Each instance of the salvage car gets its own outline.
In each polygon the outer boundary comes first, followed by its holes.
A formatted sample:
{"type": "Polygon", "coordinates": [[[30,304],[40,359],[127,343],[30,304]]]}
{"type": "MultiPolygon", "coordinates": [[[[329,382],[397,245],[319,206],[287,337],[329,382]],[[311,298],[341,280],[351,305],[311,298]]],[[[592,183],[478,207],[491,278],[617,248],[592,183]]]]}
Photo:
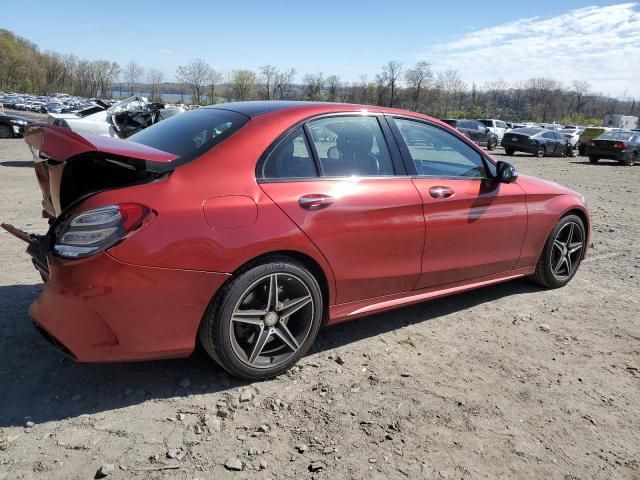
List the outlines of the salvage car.
{"type": "Polygon", "coordinates": [[[397,109],[332,103],[267,101],[220,104],[194,110],[151,126],[125,140],[79,134],[56,125],[39,124],[28,129],[25,138],[34,156],[36,174],[50,228],[46,235],[29,234],[8,224],[2,227],[28,243],[27,250],[45,283],[29,310],[38,331],[70,357],[81,362],[125,361],[189,356],[199,342],[210,356],[232,374],[247,379],[271,378],[288,370],[311,348],[320,327],[517,278],[529,277],[548,289],[562,287],[574,277],[589,244],[590,220],[583,196],[557,184],[519,174],[510,163],[495,160],[459,131],[429,116],[397,109]],[[440,149],[431,148],[436,138],[440,149]]]}
{"type": "Polygon", "coordinates": [[[620,165],[632,166],[637,163],[640,155],[640,134],[632,131],[616,131],[614,132],[607,132],[594,139],[587,142],[585,154],[588,156],[591,163],[596,163],[601,159],[609,159],[617,161],[620,165]]]}
{"type": "Polygon", "coordinates": [[[485,125],[479,121],[463,119],[443,119],[442,121],[457,129],[467,136],[477,144],[481,146],[485,146],[488,150],[493,150],[499,145],[499,138],[497,134],[493,132],[485,125]]]}
{"type": "Polygon", "coordinates": [[[501,143],[504,148],[507,155],[511,156],[518,152],[523,152],[532,154],[537,157],[552,156],[565,156],[570,154],[572,148],[568,140],[560,133],[543,128],[533,127],[510,130],[503,138],[501,143]]]}
{"type": "Polygon", "coordinates": [[[33,121],[28,118],[4,113],[0,111],[0,139],[5,139],[23,136],[24,130],[27,125],[33,121]]]}
{"type": "Polygon", "coordinates": [[[148,102],[145,97],[137,96],[132,96],[112,106],[98,100],[95,104],[75,113],[49,113],[47,121],[51,124],[68,128],[80,134],[98,135],[119,138],[126,138],[160,121],[186,111],[186,109],[179,107],[165,108],[164,104],[148,102]]]}

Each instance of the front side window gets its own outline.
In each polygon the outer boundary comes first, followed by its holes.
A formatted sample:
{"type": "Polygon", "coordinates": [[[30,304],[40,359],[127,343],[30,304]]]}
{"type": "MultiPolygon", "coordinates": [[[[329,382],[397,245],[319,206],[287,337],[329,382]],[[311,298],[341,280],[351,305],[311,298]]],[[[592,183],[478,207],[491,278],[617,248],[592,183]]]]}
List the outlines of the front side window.
{"type": "Polygon", "coordinates": [[[396,118],[395,121],[417,170],[419,176],[487,178],[487,173],[484,162],[479,153],[454,135],[440,128],[427,124],[410,120],[396,118]]]}
{"type": "Polygon", "coordinates": [[[269,155],[262,167],[262,177],[267,179],[288,178],[286,179],[305,178],[312,178],[318,176],[317,169],[306,140],[304,130],[300,127],[293,132],[282,141],[269,155]]]}
{"type": "Polygon", "coordinates": [[[358,116],[334,117],[320,119],[309,122],[308,126],[321,168],[323,176],[333,177],[356,176],[383,176],[394,175],[394,170],[389,151],[380,126],[376,117],[358,116]]]}

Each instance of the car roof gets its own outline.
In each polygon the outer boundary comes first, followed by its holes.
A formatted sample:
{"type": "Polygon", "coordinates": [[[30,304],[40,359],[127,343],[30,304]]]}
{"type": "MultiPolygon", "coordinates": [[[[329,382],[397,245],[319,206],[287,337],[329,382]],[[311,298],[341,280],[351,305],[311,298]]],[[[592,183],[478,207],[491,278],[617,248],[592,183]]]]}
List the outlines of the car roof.
{"type": "Polygon", "coordinates": [[[232,102],[206,106],[205,109],[219,109],[232,111],[252,117],[274,112],[285,111],[307,111],[311,114],[334,113],[360,111],[367,111],[375,113],[387,113],[401,115],[405,115],[420,118],[427,118],[430,120],[437,120],[427,116],[415,112],[393,108],[366,105],[342,103],[326,102],[304,101],[246,101],[244,102],[232,102]]]}
{"type": "Polygon", "coordinates": [[[233,111],[251,117],[281,110],[320,105],[331,105],[327,102],[299,101],[245,101],[243,102],[232,102],[213,105],[205,107],[204,108],[220,109],[233,111]]]}

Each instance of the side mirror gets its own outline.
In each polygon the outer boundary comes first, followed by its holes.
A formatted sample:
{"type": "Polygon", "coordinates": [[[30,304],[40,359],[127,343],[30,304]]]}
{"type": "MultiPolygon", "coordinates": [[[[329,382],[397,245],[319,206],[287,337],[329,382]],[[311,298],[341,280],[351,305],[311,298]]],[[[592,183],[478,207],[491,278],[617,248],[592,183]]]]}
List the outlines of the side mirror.
{"type": "Polygon", "coordinates": [[[497,170],[496,178],[499,182],[504,183],[511,183],[515,181],[518,177],[518,173],[515,167],[509,163],[502,161],[497,162],[496,172],[497,170]]]}

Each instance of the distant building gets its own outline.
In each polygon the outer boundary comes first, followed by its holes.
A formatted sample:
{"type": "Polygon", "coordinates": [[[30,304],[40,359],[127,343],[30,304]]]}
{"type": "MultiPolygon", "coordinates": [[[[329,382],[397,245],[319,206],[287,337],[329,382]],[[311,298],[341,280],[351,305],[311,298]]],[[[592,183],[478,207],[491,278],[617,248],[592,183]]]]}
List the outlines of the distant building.
{"type": "Polygon", "coordinates": [[[634,116],[618,115],[606,115],[604,118],[604,127],[620,128],[628,130],[637,128],[638,124],[638,117],[634,116]]]}

